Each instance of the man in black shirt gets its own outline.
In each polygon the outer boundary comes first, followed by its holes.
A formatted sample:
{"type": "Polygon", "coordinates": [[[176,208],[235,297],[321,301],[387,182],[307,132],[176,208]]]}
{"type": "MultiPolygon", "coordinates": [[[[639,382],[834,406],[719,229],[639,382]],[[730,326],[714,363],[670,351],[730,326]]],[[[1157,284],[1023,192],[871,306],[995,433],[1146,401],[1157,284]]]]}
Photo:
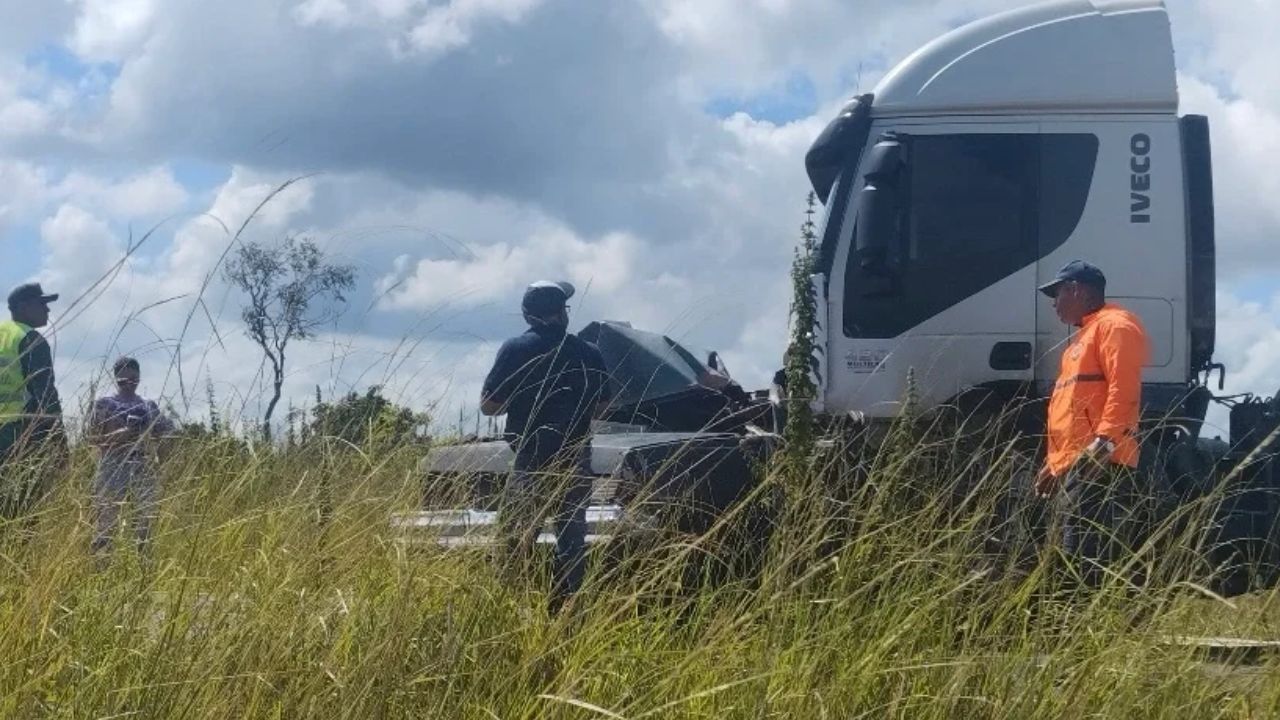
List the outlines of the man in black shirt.
{"type": "Polygon", "coordinates": [[[541,281],[527,287],[521,306],[530,330],[503,343],[483,385],[480,410],[488,416],[506,414],[505,437],[515,452],[514,472],[508,481],[499,513],[499,529],[508,540],[511,562],[526,564],[545,516],[551,514],[556,536],[556,544],[551,608],[554,612],[580,587],[584,572],[586,523],[585,512],[591,491],[590,456],[590,421],[609,398],[606,367],[598,348],[568,333],[568,300],[575,291],[570,283],[541,281]]]}

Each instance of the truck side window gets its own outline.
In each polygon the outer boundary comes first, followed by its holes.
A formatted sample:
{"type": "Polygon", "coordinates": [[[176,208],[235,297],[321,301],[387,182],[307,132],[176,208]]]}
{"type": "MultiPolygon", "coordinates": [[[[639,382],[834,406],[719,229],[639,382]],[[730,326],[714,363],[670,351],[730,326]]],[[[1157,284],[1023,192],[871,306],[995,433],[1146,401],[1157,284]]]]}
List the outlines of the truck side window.
{"type": "Polygon", "coordinates": [[[845,269],[844,330],[847,337],[892,338],[1031,264],[1065,242],[1077,224],[1087,198],[1096,159],[1097,138],[1090,134],[989,134],[907,135],[906,166],[902,181],[904,203],[900,237],[889,241],[895,288],[889,293],[861,293],[859,283],[867,281],[854,261],[845,269]]]}
{"type": "Polygon", "coordinates": [[[910,144],[909,180],[907,224],[907,259],[917,267],[983,257],[995,253],[1017,252],[1034,239],[1030,232],[1036,187],[1035,135],[942,135],[913,137],[910,144]]]}

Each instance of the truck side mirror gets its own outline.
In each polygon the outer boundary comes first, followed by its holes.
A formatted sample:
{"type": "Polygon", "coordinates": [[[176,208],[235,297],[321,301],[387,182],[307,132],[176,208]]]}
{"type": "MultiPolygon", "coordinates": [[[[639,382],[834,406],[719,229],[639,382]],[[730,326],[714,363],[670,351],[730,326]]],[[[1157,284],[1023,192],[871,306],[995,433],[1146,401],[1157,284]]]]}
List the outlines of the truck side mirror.
{"type": "Polygon", "coordinates": [[[871,148],[866,165],[865,182],[856,199],[857,220],[856,224],[855,247],[860,267],[875,274],[883,274],[887,269],[887,251],[892,240],[896,237],[900,206],[898,187],[902,166],[902,145],[896,135],[886,135],[871,148]]]}
{"type": "Polygon", "coordinates": [[[889,251],[893,242],[897,238],[901,208],[900,182],[902,174],[904,148],[897,134],[885,134],[870,150],[865,164],[864,183],[855,201],[857,215],[853,250],[860,276],[857,283],[863,296],[892,296],[896,284],[889,251]]]}
{"type": "Polygon", "coordinates": [[[897,133],[886,133],[879,138],[877,142],[869,151],[864,173],[868,176],[891,177],[896,179],[900,172],[903,162],[903,154],[902,135],[897,133]]]}
{"type": "Polygon", "coordinates": [[[887,252],[891,239],[896,235],[898,216],[898,204],[896,188],[890,185],[873,184],[870,178],[860,191],[857,200],[857,218],[855,248],[860,266],[865,269],[879,268],[887,264],[887,252]]]}

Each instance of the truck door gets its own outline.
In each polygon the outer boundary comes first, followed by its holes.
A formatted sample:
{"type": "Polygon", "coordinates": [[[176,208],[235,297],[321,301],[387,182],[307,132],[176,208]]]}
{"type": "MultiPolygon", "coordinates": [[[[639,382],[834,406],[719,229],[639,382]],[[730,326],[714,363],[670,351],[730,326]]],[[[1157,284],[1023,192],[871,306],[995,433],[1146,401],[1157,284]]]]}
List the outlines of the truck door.
{"type": "MultiPolygon", "coordinates": [[[[1040,265],[1038,282],[1048,282],[1064,263],[1079,258],[1099,266],[1107,274],[1107,298],[1137,314],[1146,328],[1151,351],[1144,375],[1144,383],[1183,385],[1188,377],[1186,317],[1187,256],[1181,156],[1178,129],[1175,119],[1117,119],[1043,122],[1040,222],[1040,265]]],[[[1037,321],[1037,383],[1046,395],[1056,379],[1061,353],[1071,331],[1057,319],[1050,301],[1041,297],[1037,321]]]]}
{"type": "Polygon", "coordinates": [[[893,414],[905,391],[907,369],[914,369],[921,401],[927,406],[944,403],[969,387],[999,382],[1025,383],[1033,378],[1035,327],[1038,187],[1040,172],[1038,126],[1033,123],[903,123],[873,130],[871,142],[894,137],[902,146],[902,168],[893,190],[900,216],[885,241],[883,268],[866,268],[853,239],[846,242],[839,292],[844,301],[833,308],[832,381],[827,398],[832,410],[851,409],[877,416],[893,414]]]}
{"type": "MultiPolygon", "coordinates": [[[[940,123],[921,120],[872,128],[871,144],[893,138],[902,145],[900,177],[892,179],[897,222],[886,224],[885,267],[868,271],[861,261],[854,230],[848,231],[832,274],[831,315],[829,411],[855,410],[875,417],[892,415],[905,392],[907,370],[914,367],[920,399],[926,407],[945,402],[976,386],[1010,388],[1036,380],[1047,366],[1046,355],[1056,358],[1042,322],[1048,301],[1036,292],[1046,255],[1055,257],[1075,232],[1090,194],[1098,150],[1097,136],[1076,126],[1046,128],[1041,123],[1007,122],[940,123]]],[[[863,167],[864,184],[851,190],[862,193],[869,168],[863,167]]],[[[857,215],[848,227],[867,220],[857,215]]]]}

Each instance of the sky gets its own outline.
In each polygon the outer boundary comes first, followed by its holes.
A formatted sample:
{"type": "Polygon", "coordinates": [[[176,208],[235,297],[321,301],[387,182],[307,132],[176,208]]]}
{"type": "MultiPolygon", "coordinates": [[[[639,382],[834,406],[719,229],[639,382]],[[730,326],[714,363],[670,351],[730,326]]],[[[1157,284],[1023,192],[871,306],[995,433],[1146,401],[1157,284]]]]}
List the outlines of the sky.
{"type": "MultiPolygon", "coordinates": [[[[761,387],[778,364],[786,335],[789,266],[808,188],[801,159],[810,142],[849,96],[870,89],[893,63],[941,32],[1023,0],[275,0],[0,0],[0,285],[35,279],[64,296],[54,308],[56,363],[63,395],[81,405],[116,354],[135,353],[143,363],[145,393],[167,399],[182,419],[204,419],[210,390],[224,413],[254,415],[265,403],[263,362],[238,325],[239,302],[217,271],[233,233],[274,190],[294,179],[246,225],[242,238],[272,243],[289,236],[311,238],[336,261],[355,265],[359,282],[341,319],[292,351],[285,398],[296,407],[378,383],[396,400],[448,423],[473,416],[478,386],[500,341],[524,328],[517,305],[523,285],[538,278],[569,279],[581,289],[572,306],[576,327],[591,319],[623,319],[720,352],[746,387],[761,387]]],[[[1219,257],[1219,360],[1228,364],[1228,390],[1274,394],[1280,379],[1280,87],[1277,0],[1170,0],[1183,112],[1208,114],[1213,132],[1219,257]]]]}

